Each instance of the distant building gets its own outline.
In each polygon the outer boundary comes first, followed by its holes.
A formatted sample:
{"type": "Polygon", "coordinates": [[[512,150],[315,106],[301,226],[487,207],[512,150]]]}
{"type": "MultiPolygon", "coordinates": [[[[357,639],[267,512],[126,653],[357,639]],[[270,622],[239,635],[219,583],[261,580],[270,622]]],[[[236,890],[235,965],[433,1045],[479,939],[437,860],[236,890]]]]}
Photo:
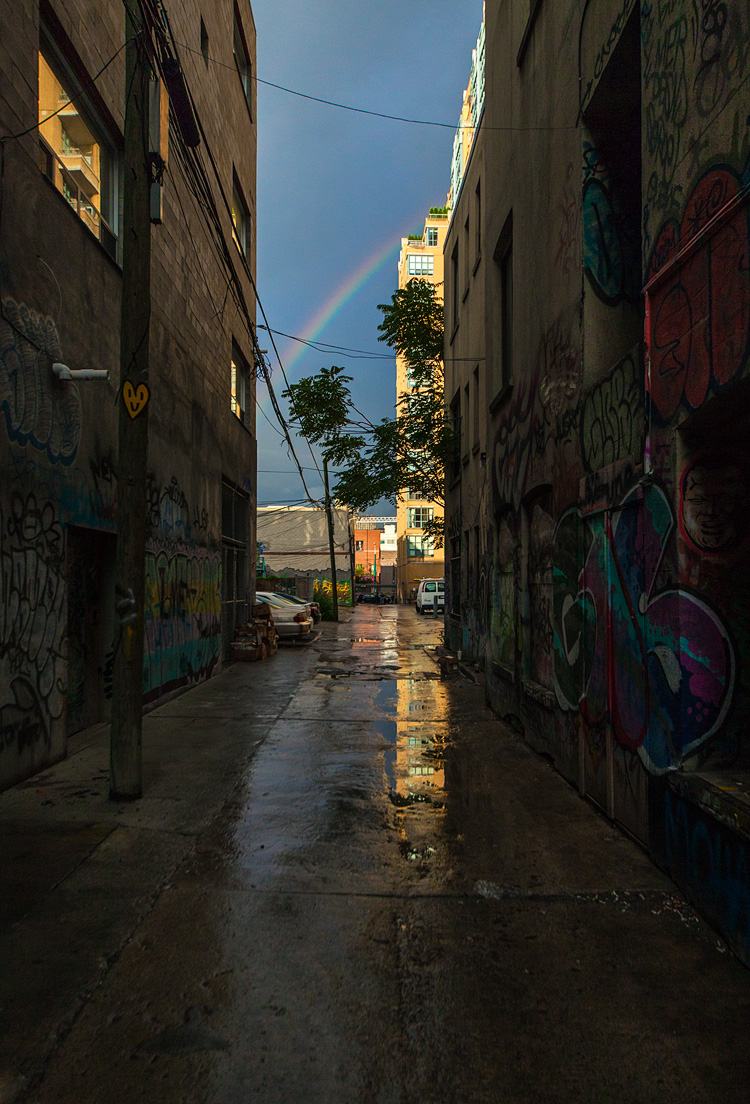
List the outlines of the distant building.
{"type": "Polygon", "coordinates": [[[392,570],[383,575],[383,568],[395,569],[397,551],[396,516],[359,515],[354,522],[354,556],[356,581],[358,588],[377,589],[391,594],[394,589],[395,574],[392,570]]]}
{"type": "MultiPolygon", "coordinates": [[[[109,717],[113,658],[123,632],[115,610],[115,536],[118,524],[118,425],[121,405],[120,350],[123,220],[123,131],[126,99],[125,22],[122,5],[109,0],[43,0],[39,4],[0,0],[4,59],[0,96],[0,132],[3,138],[0,328],[0,788],[65,756],[69,736],[109,717]],[[57,361],[71,368],[109,371],[109,380],[63,379],[52,367],[57,361]]],[[[143,704],[150,707],[222,670],[237,622],[245,618],[254,580],[256,462],[254,309],[256,152],[255,27],[249,0],[214,0],[199,17],[194,0],[169,0],[170,53],[178,57],[201,122],[200,167],[174,124],[169,137],[168,171],[163,174],[161,223],[151,227],[150,391],[139,397],[134,416],[148,403],[146,594],[142,615],[144,637],[143,704]],[[216,215],[207,221],[204,192],[198,199],[193,171],[206,173],[216,215]],[[227,287],[227,257],[237,272],[232,294],[227,287]]],[[[154,20],[159,6],[143,4],[140,10],[154,20]]],[[[150,32],[164,44],[169,31],[150,32]]]]}
{"type": "MultiPolygon", "coordinates": [[[[433,540],[424,534],[425,523],[443,515],[443,507],[423,498],[415,471],[415,486],[407,488],[407,493],[397,501],[397,597],[400,602],[413,601],[421,578],[443,577],[443,551],[435,549],[433,540]]],[[[401,290],[413,278],[423,279],[441,288],[443,283],[443,250],[448,223],[447,208],[434,208],[427,217],[422,235],[413,235],[402,239],[398,267],[398,286],[401,290]]],[[[396,356],[396,387],[397,399],[415,389],[402,356],[396,356]]]]}
{"type": "MultiPolygon", "coordinates": [[[[331,564],[326,513],[322,508],[301,506],[269,505],[257,509],[257,536],[263,575],[331,579],[331,564]]],[[[354,543],[352,521],[346,508],[335,508],[333,512],[336,577],[339,584],[346,583],[351,587],[354,543]]]]}

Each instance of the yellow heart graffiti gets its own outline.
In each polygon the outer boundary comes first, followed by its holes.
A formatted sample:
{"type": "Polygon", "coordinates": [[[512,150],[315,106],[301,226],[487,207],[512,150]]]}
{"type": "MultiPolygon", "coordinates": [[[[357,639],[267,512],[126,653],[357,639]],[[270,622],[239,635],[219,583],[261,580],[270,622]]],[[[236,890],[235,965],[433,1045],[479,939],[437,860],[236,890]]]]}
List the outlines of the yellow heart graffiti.
{"type": "Polygon", "coordinates": [[[126,407],[130,417],[134,419],[145,407],[150,397],[149,388],[145,383],[140,383],[136,389],[130,380],[126,380],[123,386],[122,392],[126,407]]]}

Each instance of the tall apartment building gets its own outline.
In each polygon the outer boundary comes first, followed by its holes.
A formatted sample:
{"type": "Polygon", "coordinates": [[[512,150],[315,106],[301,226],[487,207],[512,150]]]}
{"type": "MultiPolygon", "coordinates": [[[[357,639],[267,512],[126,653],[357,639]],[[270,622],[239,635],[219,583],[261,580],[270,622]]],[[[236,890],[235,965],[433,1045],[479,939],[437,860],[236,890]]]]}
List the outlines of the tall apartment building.
{"type": "MultiPolygon", "coordinates": [[[[0,786],[5,786],[64,756],[69,735],[108,717],[113,657],[123,631],[115,611],[114,547],[118,521],[117,493],[121,307],[123,220],[123,131],[126,97],[124,5],[113,0],[0,0],[0,132],[3,136],[0,231],[0,786]],[[57,365],[108,372],[109,379],[64,379],[57,365]]],[[[162,222],[151,226],[150,394],[135,395],[134,415],[148,402],[147,524],[143,702],[150,707],[219,671],[254,584],[255,509],[254,311],[256,151],[255,28],[249,0],[166,0],[172,53],[178,58],[201,125],[200,162],[173,126],[162,181],[162,222]],[[206,189],[215,203],[215,220],[205,221],[206,189]]]]}
{"type": "MultiPolygon", "coordinates": [[[[442,506],[421,497],[418,484],[414,487],[409,487],[405,496],[397,501],[397,549],[396,580],[398,601],[403,602],[415,600],[419,581],[423,578],[440,578],[443,574],[443,550],[436,550],[433,541],[423,533],[426,521],[443,516],[442,506]]],[[[402,239],[398,267],[398,286],[401,290],[413,278],[423,279],[442,289],[444,276],[443,250],[448,221],[446,208],[432,208],[426,219],[422,235],[412,235],[402,239]]],[[[400,355],[396,358],[396,388],[397,400],[414,389],[405,361],[400,355]]]]}
{"type": "Polygon", "coordinates": [[[486,0],[486,106],[455,197],[446,244],[446,402],[461,424],[461,459],[448,479],[445,516],[450,560],[446,633],[450,644],[484,667],[491,703],[589,799],[640,840],[719,928],[741,957],[750,962],[750,831],[746,804],[750,785],[750,534],[745,507],[750,479],[750,238],[748,117],[749,13],[744,0],[697,6],[690,0],[668,3],[486,0]]]}

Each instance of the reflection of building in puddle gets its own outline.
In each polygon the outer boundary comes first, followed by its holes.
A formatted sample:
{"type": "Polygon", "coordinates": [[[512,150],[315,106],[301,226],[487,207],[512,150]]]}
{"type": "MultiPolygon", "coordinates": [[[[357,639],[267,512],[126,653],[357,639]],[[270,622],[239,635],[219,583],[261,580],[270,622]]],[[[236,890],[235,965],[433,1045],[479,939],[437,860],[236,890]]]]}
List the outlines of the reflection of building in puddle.
{"type": "Polygon", "coordinates": [[[398,680],[397,695],[395,794],[406,802],[417,799],[426,800],[433,792],[444,789],[443,735],[447,696],[446,687],[441,682],[420,678],[398,680]]]}

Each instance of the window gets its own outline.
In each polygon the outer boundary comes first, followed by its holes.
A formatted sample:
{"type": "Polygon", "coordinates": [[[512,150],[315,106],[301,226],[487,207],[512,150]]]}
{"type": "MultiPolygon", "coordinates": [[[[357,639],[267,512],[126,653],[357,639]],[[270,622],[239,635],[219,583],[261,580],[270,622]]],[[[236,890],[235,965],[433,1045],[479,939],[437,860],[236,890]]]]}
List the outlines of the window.
{"type": "Polygon", "coordinates": [[[513,366],[512,362],[513,348],[513,229],[511,212],[507,219],[494,251],[494,256],[498,286],[499,321],[500,331],[498,336],[499,360],[499,377],[496,381],[498,393],[502,391],[512,380],[513,366]]]}
{"type": "Polygon", "coordinates": [[[357,540],[355,543],[355,551],[362,551],[364,548],[364,541],[362,540],[357,540]]]}
{"type": "Polygon", "coordinates": [[[234,27],[233,50],[235,63],[242,85],[246,102],[252,114],[252,67],[244,35],[238,13],[235,6],[234,17],[234,27]]]}
{"type": "Polygon", "coordinates": [[[106,138],[78,84],[61,61],[50,43],[43,36],[38,57],[39,79],[38,123],[40,148],[39,163],[41,169],[87,227],[98,239],[112,257],[117,258],[117,164],[114,148],[106,138]]]}
{"type": "Polygon", "coordinates": [[[461,434],[462,430],[461,419],[461,393],[459,388],[450,406],[450,421],[454,436],[453,452],[448,464],[448,479],[451,483],[461,475],[461,434]]]}
{"type": "Polygon", "coordinates": [[[474,370],[473,375],[473,402],[472,406],[473,434],[473,447],[478,448],[480,441],[480,413],[479,390],[479,366],[477,365],[474,370]]]}
{"type": "Polygon", "coordinates": [[[466,460],[468,460],[469,448],[471,438],[472,428],[469,423],[470,411],[471,411],[470,400],[470,385],[468,381],[464,387],[464,395],[463,408],[465,412],[466,424],[466,431],[463,435],[462,447],[462,451],[466,460]]]}
{"type": "Polygon", "coordinates": [[[511,242],[503,255],[500,263],[501,279],[501,325],[502,329],[501,346],[502,373],[503,381],[507,383],[512,377],[513,327],[513,251],[511,242]]]}
{"type": "Polygon", "coordinates": [[[434,545],[431,538],[413,535],[407,535],[407,558],[430,558],[434,556],[434,545]]]}
{"type": "Polygon", "coordinates": [[[427,228],[426,233],[426,242],[427,246],[434,247],[438,247],[438,232],[437,228],[427,228]]]}
{"type": "Polygon", "coordinates": [[[413,276],[430,276],[434,275],[434,256],[431,254],[407,254],[407,274],[413,276]]]}
{"type": "Polygon", "coordinates": [[[209,60],[209,36],[203,19],[201,16],[200,25],[200,47],[206,66],[208,66],[209,60]]]}
{"type": "Polygon", "coordinates": [[[427,483],[426,477],[420,473],[425,470],[429,470],[429,463],[426,457],[420,457],[419,452],[415,450],[412,454],[413,458],[408,461],[408,475],[409,483],[406,489],[405,497],[408,499],[425,499],[429,498],[427,483]]]}
{"type": "Polygon", "coordinates": [[[470,216],[467,214],[464,226],[464,245],[465,259],[464,263],[466,271],[466,275],[464,297],[468,293],[470,273],[471,238],[470,221],[470,216]]]}
{"type": "Polygon", "coordinates": [[[460,615],[461,607],[461,545],[460,538],[454,538],[451,540],[450,581],[450,602],[451,612],[455,615],[460,615]]]}
{"type": "Polygon", "coordinates": [[[452,324],[454,330],[457,327],[459,318],[459,253],[458,243],[457,241],[452,252],[451,261],[452,295],[452,324]]]}
{"type": "Polygon", "coordinates": [[[237,346],[233,343],[232,348],[231,371],[231,412],[244,424],[248,424],[249,420],[247,409],[247,403],[248,393],[250,389],[249,382],[250,373],[248,364],[237,346]]]}
{"type": "Polygon", "coordinates": [[[424,528],[426,524],[432,521],[434,516],[434,509],[427,507],[409,507],[407,510],[407,528],[424,528]]]}
{"type": "Polygon", "coordinates": [[[481,215],[482,211],[481,204],[481,179],[476,184],[475,195],[475,249],[476,263],[481,257],[481,215]]]}
{"type": "Polygon", "coordinates": [[[235,176],[233,186],[232,205],[233,239],[237,247],[242,254],[246,254],[250,239],[249,229],[250,217],[235,176]]]}

